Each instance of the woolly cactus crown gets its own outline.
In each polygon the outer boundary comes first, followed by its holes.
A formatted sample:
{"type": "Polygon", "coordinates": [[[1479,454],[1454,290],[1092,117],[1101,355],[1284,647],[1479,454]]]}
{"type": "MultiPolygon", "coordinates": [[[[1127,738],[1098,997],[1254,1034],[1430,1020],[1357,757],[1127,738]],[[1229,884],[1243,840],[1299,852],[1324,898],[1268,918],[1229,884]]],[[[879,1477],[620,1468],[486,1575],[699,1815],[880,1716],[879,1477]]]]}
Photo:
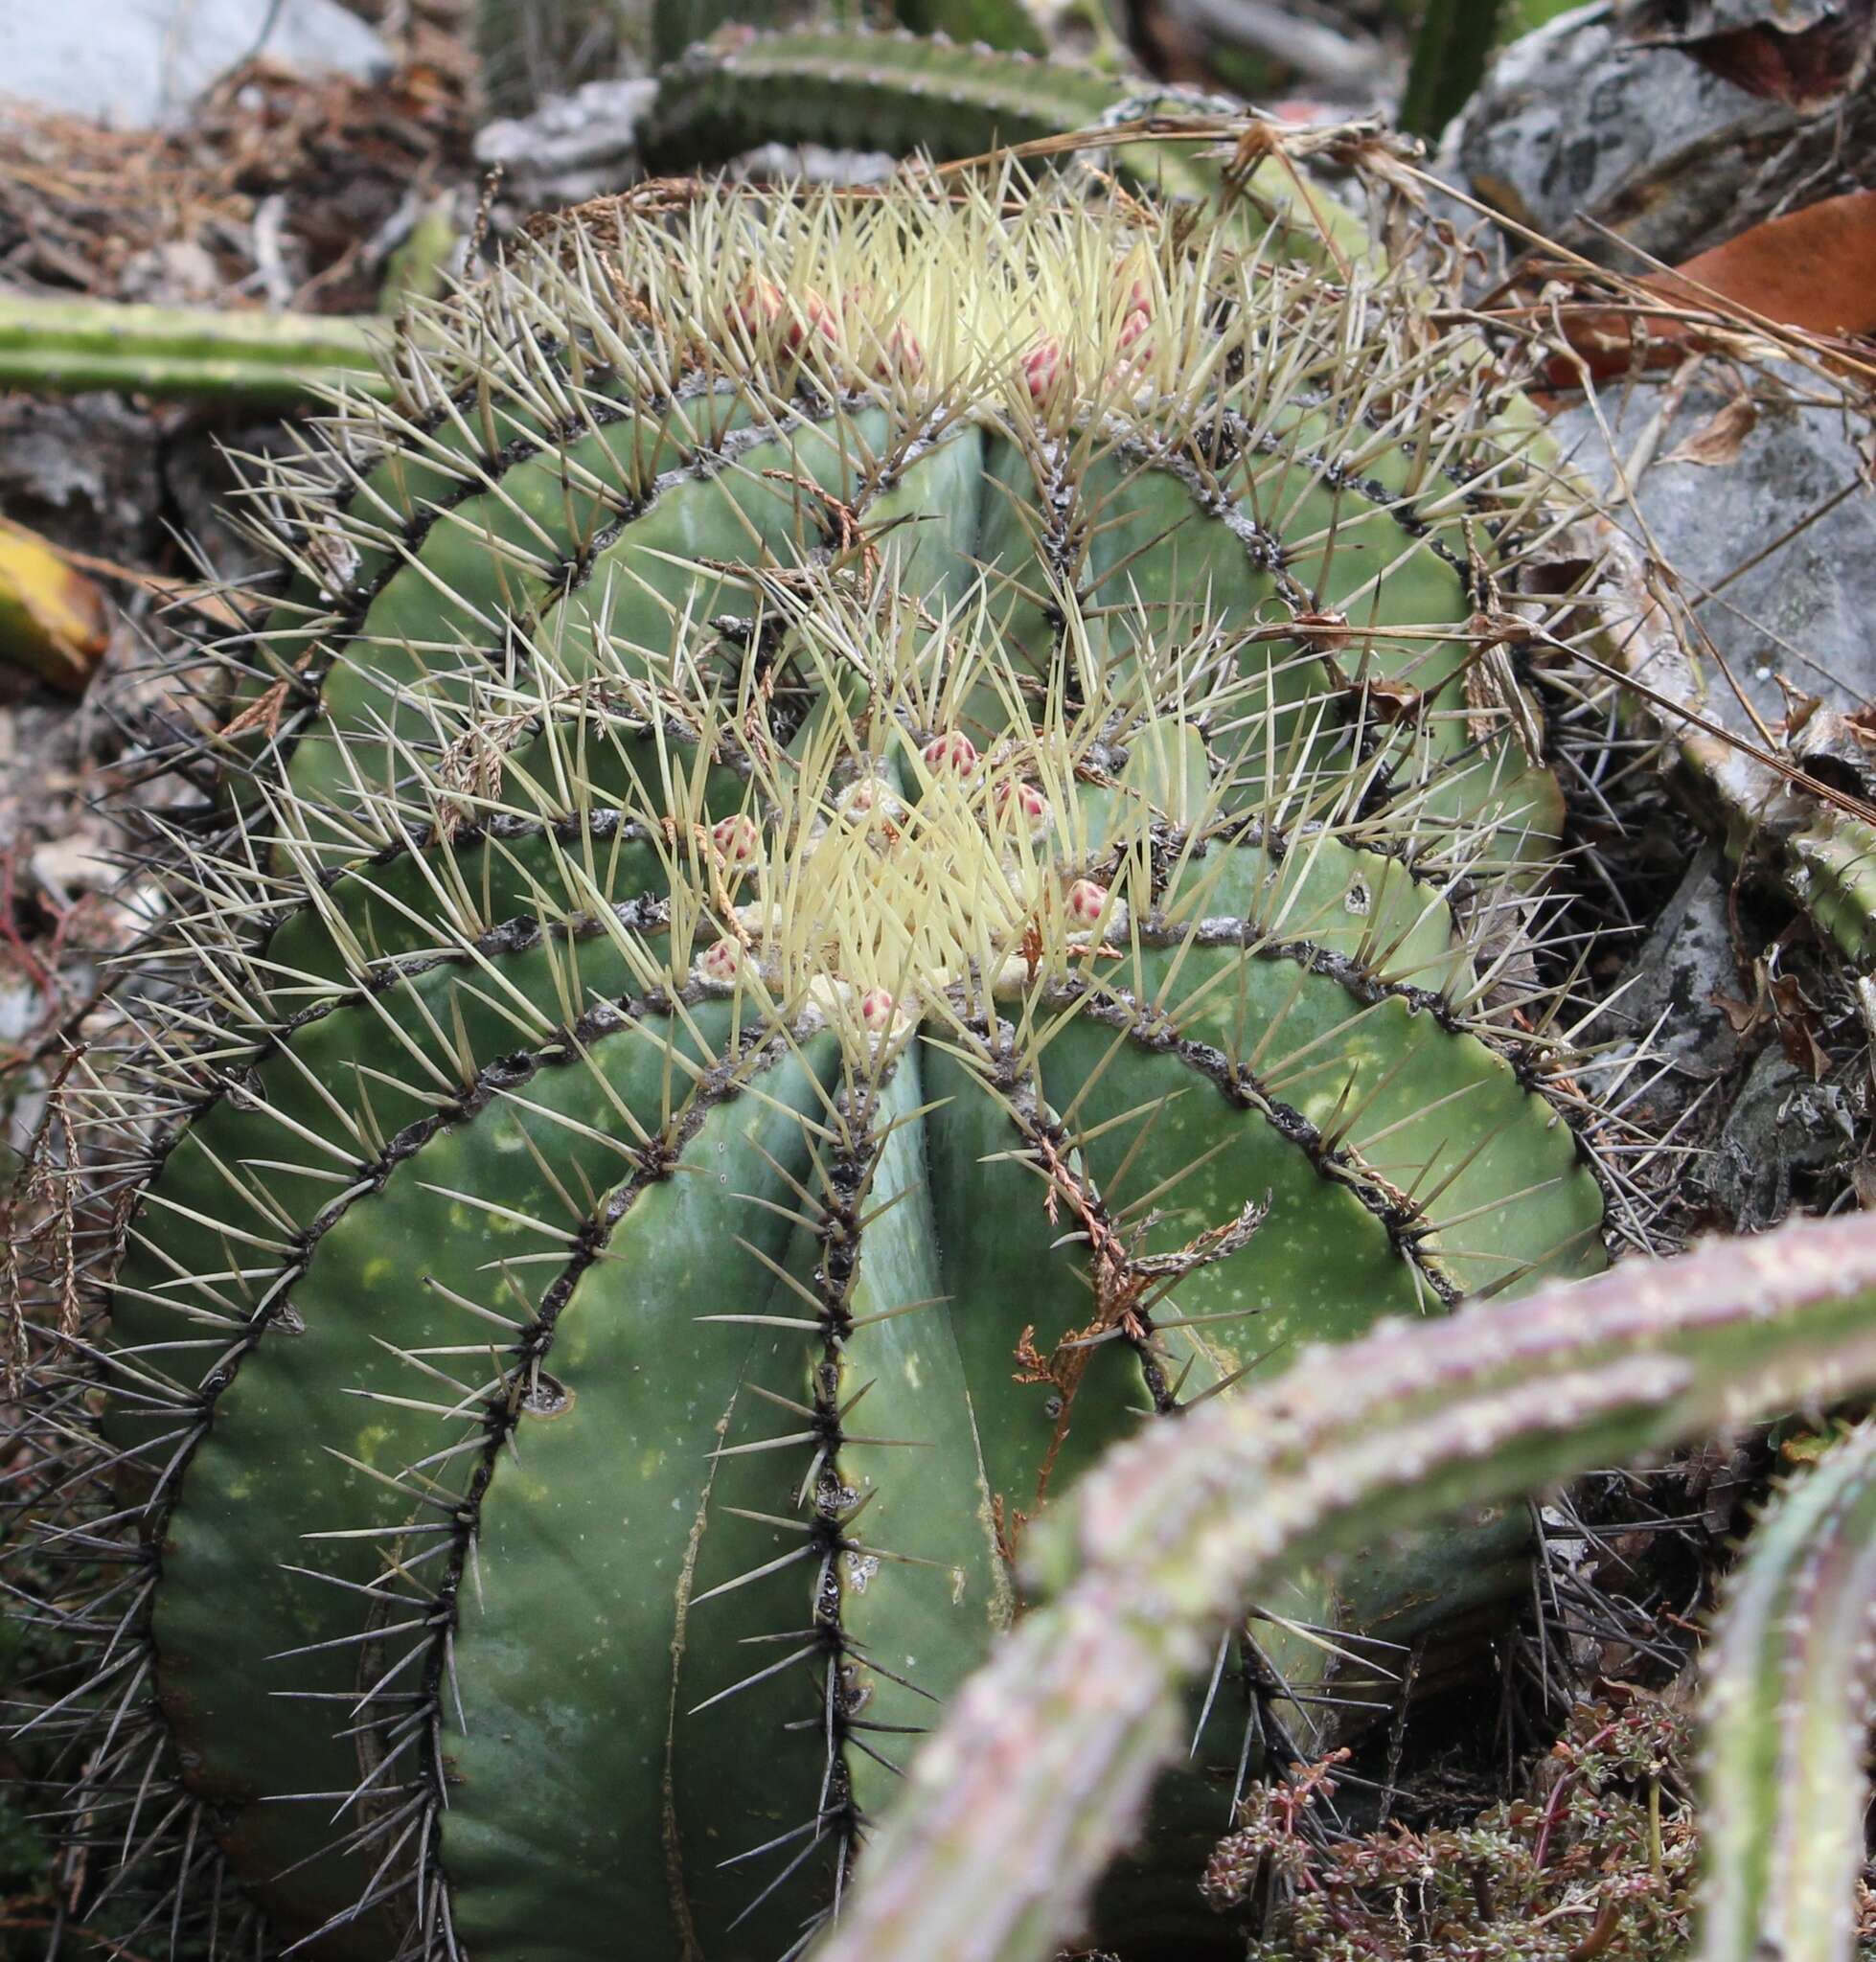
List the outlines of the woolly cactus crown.
{"type": "MultiPolygon", "coordinates": [[[[187,838],[170,1025],[137,1065],[166,1124],[114,1274],[106,1446],[144,1544],[134,1653],[88,1791],[172,1781],[185,1892],[214,1860],[271,1935],[332,1955],[560,1956],[776,1956],[819,1923],[922,1727],[1019,1606],[1023,1521],[1109,1438],[1228,1384],[1289,1343],[1601,1265],[1603,1206],[1526,931],[1562,809],[1507,643],[1543,626],[1501,594],[1558,507],[1476,359],[1430,324],[1402,282],[1282,227],[1251,247],[1182,217],[1033,194],[1012,175],[983,190],[797,199],[706,191],[581,213],[404,346],[400,402],[340,412],[322,443],[256,480],[287,577],[263,625],[218,650],[236,693],[215,742],[231,774],[218,843],[187,838]]],[[[1385,1675],[1362,1631],[1402,1633],[1504,1587],[1519,1522],[1298,1586],[1237,1633],[1205,1706],[1191,1817],[1222,1826],[1257,1722],[1308,1726],[1315,1694],[1385,1675]]]]}

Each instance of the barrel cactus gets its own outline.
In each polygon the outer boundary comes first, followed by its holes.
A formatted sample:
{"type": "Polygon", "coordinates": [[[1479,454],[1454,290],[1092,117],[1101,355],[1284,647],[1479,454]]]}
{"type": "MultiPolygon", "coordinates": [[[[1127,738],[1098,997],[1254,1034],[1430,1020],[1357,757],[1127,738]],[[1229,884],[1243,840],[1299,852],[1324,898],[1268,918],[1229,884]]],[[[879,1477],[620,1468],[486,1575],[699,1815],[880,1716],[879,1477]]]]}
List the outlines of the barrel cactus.
{"type": "MultiPolygon", "coordinates": [[[[1532,940],[1563,818],[1535,705],[1513,663],[1520,555],[1556,517],[1555,492],[1478,363],[1385,271],[1195,219],[1030,192],[1013,176],[970,193],[908,181],[863,199],[663,189],[569,216],[402,349],[399,401],[341,409],[317,444],[256,475],[257,524],[283,568],[250,629],[217,649],[216,800],[176,834],[180,901],[140,1070],[153,1115],[97,1349],[105,1472],[137,1545],[113,1601],[79,1809],[228,1952],[576,1961],[615,1953],[772,1960],[812,1938],[933,1713],[1022,1607],[1024,1528],[1103,1447],[1315,1340],[1602,1266],[1606,1191],[1532,940]]],[[[1265,1750],[1386,1691],[1386,1644],[1515,1586],[1523,1525],[1516,1515],[1315,1576],[1259,1607],[1222,1654],[1163,1831],[1217,1832],[1265,1750]]],[[[1149,1853],[1111,1908],[1118,1924],[1196,1906],[1196,1862],[1149,1853]]]]}

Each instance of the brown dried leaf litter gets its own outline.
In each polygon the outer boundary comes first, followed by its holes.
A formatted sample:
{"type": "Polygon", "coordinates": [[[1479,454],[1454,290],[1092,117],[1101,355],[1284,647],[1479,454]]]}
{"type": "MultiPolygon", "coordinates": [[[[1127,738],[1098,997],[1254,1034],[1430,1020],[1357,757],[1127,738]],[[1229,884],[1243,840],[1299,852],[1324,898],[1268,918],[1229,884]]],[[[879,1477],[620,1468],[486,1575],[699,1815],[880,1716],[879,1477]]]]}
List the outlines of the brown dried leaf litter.
{"type": "Polygon", "coordinates": [[[115,131],[17,102],[0,102],[0,286],[174,304],[209,301],[327,312],[370,312],[377,303],[383,258],[404,218],[439,189],[470,175],[466,69],[432,60],[407,64],[382,84],[332,76],[309,80],[263,58],[232,72],[201,99],[185,129],[115,131]]]}

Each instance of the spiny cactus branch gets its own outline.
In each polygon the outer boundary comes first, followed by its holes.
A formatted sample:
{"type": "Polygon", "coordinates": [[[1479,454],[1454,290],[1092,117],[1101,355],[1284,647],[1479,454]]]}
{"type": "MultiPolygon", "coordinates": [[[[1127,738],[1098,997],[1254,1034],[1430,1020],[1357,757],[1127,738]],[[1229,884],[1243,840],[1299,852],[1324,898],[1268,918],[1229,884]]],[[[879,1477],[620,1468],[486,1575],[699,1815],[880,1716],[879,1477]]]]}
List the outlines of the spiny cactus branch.
{"type": "Polygon", "coordinates": [[[1702,1962],[1751,1962],[1771,1951],[1790,1962],[1849,1962],[1857,1950],[1856,1884],[1865,1868],[1865,1758],[1876,1669],[1876,1426],[1865,1425],[1841,1441],[1756,1522],[1727,1595],[1709,1660],[1705,1697],[1707,1759],[1703,1825],[1702,1962]]]}
{"type": "Polygon", "coordinates": [[[1231,99],[1146,84],[1074,64],[904,34],[815,30],[755,34],[734,30],[696,47],[661,72],[656,103],[639,140],[652,170],[690,169],[725,160],[766,142],[812,143],[928,156],[940,163],[995,159],[995,152],[1090,165],[1132,187],[1177,201],[1236,207],[1249,226],[1270,228],[1293,248],[1368,256],[1366,231],[1342,205],[1306,188],[1296,164],[1310,156],[1385,147],[1387,140],[1374,125],[1328,136],[1270,122],[1231,99]]]}
{"type": "Polygon", "coordinates": [[[1129,95],[1128,84],[1095,71],[902,34],[806,31],[752,34],[744,29],[698,45],[660,73],[657,104],[639,140],[648,166],[655,171],[721,161],[766,141],[820,142],[905,155],[923,149],[939,158],[966,155],[1094,123],[1129,95]]]}
{"type": "MultiPolygon", "coordinates": [[[[1714,1244],[1678,1261],[1631,1264],[1599,1280],[1423,1325],[1388,1323],[1353,1344],[1306,1357],[1280,1378],[1120,1447],[1079,1489],[1068,1514],[1031,1539],[1031,1583],[1054,1591],[965,1689],[919,1760],[818,1962],[1033,1962],[1076,1929],[1095,1880],[1136,1827],[1151,1783],[1179,1745],[1179,1684],[1206,1665],[1221,1626],[1289,1568],[1374,1541],[1429,1513],[1523,1494],[1594,1466],[1737,1425],[1757,1412],[1842,1398],[1876,1385],[1876,1220],[1800,1223],[1753,1242],[1714,1244]]],[[[1860,1595],[1845,1586],[1832,1642],[1848,1666],[1860,1595]]],[[[1865,1473],[1847,1469],[1821,1504],[1869,1505],[1865,1473]]],[[[1825,1563],[1867,1558],[1848,1533],[1819,1550],[1825,1563]]]]}
{"type": "Polygon", "coordinates": [[[251,313],[82,300],[24,299],[0,295],[0,387],[57,393],[111,388],[161,397],[190,397],[235,400],[256,407],[286,408],[331,398],[342,389],[368,395],[389,393],[379,367],[390,337],[383,323],[341,317],[251,313]]]}

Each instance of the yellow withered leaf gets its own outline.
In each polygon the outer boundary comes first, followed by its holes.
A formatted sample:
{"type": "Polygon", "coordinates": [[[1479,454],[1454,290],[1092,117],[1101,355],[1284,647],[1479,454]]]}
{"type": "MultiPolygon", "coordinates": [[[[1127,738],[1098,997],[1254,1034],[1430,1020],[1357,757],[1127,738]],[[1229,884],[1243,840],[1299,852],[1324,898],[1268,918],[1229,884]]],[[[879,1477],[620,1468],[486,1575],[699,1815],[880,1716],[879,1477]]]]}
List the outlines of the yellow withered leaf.
{"type": "Polygon", "coordinates": [[[109,641],[109,612],[101,591],[34,531],[0,516],[0,662],[29,670],[56,687],[73,694],[81,693],[109,641]]]}

